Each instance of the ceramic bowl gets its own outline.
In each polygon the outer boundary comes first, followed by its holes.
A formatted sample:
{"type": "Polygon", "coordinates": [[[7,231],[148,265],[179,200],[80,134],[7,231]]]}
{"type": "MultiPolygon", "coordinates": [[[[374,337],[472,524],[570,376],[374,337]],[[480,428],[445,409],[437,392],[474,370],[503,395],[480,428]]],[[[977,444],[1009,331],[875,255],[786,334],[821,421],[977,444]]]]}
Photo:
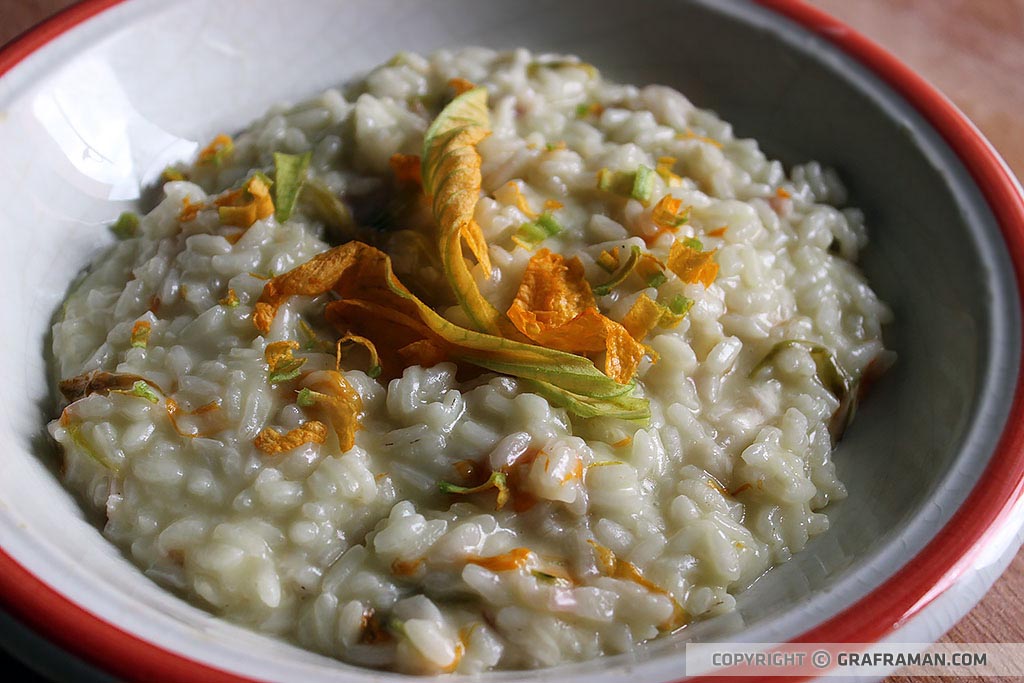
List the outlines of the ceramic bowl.
{"type": "Polygon", "coordinates": [[[861,262],[872,284],[896,315],[885,337],[900,359],[873,391],[834,457],[850,498],[828,508],[832,529],[739,596],[736,613],[696,625],[624,656],[537,672],[513,672],[484,676],[495,681],[668,681],[685,675],[684,638],[726,641],[930,641],[950,627],[984,592],[1021,544],[1024,427],[1020,375],[1024,204],[1021,189],[994,151],[954,107],[907,68],[833,19],[799,2],[715,2],[582,0],[505,2],[368,0],[283,2],[275,0],[87,0],[11,44],[0,56],[0,204],[5,219],[0,257],[0,351],[4,380],[0,385],[0,597],[13,615],[96,668],[130,679],[230,681],[387,681],[399,677],[355,668],[225,623],[156,586],[102,538],[96,524],[60,486],[43,426],[53,413],[46,368],[47,329],[73,277],[111,242],[105,224],[135,203],[167,163],[193,155],[199,142],[223,130],[238,130],[275,102],[298,99],[354,77],[396,52],[473,44],[577,53],[621,82],[670,84],[733,123],[739,135],[759,139],[767,153],[789,164],[815,159],[835,168],[850,189],[851,204],[865,209],[872,241],[861,262]]]}

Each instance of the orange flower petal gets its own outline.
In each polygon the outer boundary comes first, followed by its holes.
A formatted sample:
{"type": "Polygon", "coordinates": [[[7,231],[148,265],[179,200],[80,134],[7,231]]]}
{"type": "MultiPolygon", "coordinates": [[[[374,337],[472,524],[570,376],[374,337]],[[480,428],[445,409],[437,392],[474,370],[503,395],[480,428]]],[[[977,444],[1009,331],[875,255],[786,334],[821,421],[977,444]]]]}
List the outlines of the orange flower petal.
{"type": "Polygon", "coordinates": [[[268,373],[269,379],[273,384],[291,380],[296,378],[307,359],[294,357],[293,351],[299,348],[299,342],[290,340],[275,342],[268,344],[265,350],[265,358],[268,365],[268,373]]]}
{"type": "Polygon", "coordinates": [[[357,344],[364,347],[367,351],[370,357],[370,363],[367,373],[372,378],[377,377],[381,371],[379,355],[374,343],[366,337],[350,333],[345,333],[337,342],[337,368],[340,372],[341,348],[344,343],[349,342],[357,344]]]}
{"type": "Polygon", "coordinates": [[[596,303],[592,290],[584,275],[583,265],[578,258],[568,260],[563,256],[544,248],[531,258],[514,301],[507,315],[522,333],[534,340],[544,330],[567,323],[589,308],[596,308],[596,303]]]}
{"type": "Polygon", "coordinates": [[[432,367],[442,362],[449,360],[449,353],[445,346],[435,340],[429,339],[422,339],[399,348],[397,352],[406,366],[419,365],[423,367],[432,367]]]}
{"type": "Polygon", "coordinates": [[[274,213],[273,201],[270,195],[269,186],[259,175],[254,175],[248,179],[243,187],[227,191],[215,199],[213,203],[217,208],[221,224],[244,228],[248,228],[257,220],[266,218],[274,213]]]}
{"type": "Polygon", "coordinates": [[[225,296],[218,301],[219,304],[229,307],[234,307],[239,305],[240,301],[238,296],[233,288],[229,288],[225,296]]]}
{"type": "Polygon", "coordinates": [[[681,211],[682,200],[670,195],[664,195],[655,206],[651,213],[652,222],[658,227],[662,229],[672,230],[677,228],[686,221],[686,212],[681,211]]]}
{"type": "Polygon", "coordinates": [[[462,95],[464,93],[472,90],[477,87],[474,83],[466,79],[459,77],[449,79],[448,84],[455,92],[456,96],[462,95]]]}
{"type": "Polygon", "coordinates": [[[400,376],[404,368],[415,365],[431,367],[449,358],[446,344],[434,337],[433,333],[418,320],[395,310],[387,305],[361,300],[342,300],[329,303],[325,312],[328,321],[338,329],[374,340],[383,379],[391,379],[400,376]]]}
{"type": "Polygon", "coordinates": [[[272,455],[292,450],[307,443],[323,444],[326,440],[327,428],[323,423],[316,421],[310,421],[283,434],[272,428],[266,427],[259,433],[254,441],[254,445],[260,450],[267,454],[272,455]]]}
{"type": "Polygon", "coordinates": [[[223,206],[218,208],[218,215],[219,219],[222,224],[236,227],[249,228],[257,219],[256,209],[255,204],[252,203],[241,206],[223,206]]]}
{"type": "Polygon", "coordinates": [[[282,275],[270,279],[264,287],[262,294],[256,304],[253,319],[256,328],[263,334],[267,333],[279,307],[289,298],[296,295],[315,296],[328,292],[339,278],[350,269],[360,270],[358,260],[360,256],[367,254],[368,246],[361,243],[351,243],[317,255],[307,262],[282,275]]]}
{"type": "Polygon", "coordinates": [[[672,171],[677,161],[676,157],[667,156],[663,156],[658,158],[656,167],[656,171],[663,179],[669,187],[678,187],[682,185],[682,178],[672,171]]]}
{"type": "Polygon", "coordinates": [[[645,253],[641,256],[636,268],[636,272],[644,282],[646,287],[658,287],[666,281],[667,277],[664,272],[665,266],[660,260],[650,254],[645,253]]]}
{"type": "MultiPolygon", "coordinates": [[[[326,318],[343,332],[351,332],[372,340],[378,351],[385,376],[393,376],[407,366],[410,355],[425,363],[424,356],[442,357],[530,381],[538,392],[577,414],[599,414],[620,415],[628,419],[647,419],[647,402],[629,395],[630,385],[598,370],[587,357],[462,328],[442,317],[416,297],[396,279],[388,255],[361,242],[351,242],[318,255],[305,264],[267,282],[254,310],[254,324],[260,331],[268,331],[281,304],[291,295],[315,296],[331,290],[340,297],[326,306],[326,318]]],[[[623,327],[597,314],[598,323],[611,331],[619,330],[618,341],[605,331],[605,350],[613,352],[605,365],[619,377],[630,378],[632,361],[624,363],[617,361],[625,348],[630,359],[641,347],[633,342],[623,327]]],[[[592,294],[582,289],[584,301],[592,301],[592,294]]]]}
{"type": "Polygon", "coordinates": [[[461,94],[448,104],[431,125],[425,136],[422,170],[424,190],[432,199],[432,210],[439,233],[439,251],[446,276],[461,307],[478,330],[513,338],[516,332],[479,290],[466,262],[463,247],[464,242],[487,276],[491,274],[491,264],[484,235],[473,217],[482,187],[481,158],[475,146],[491,133],[486,89],[476,88],[461,94]]]}
{"type": "Polygon", "coordinates": [[[653,328],[657,326],[663,314],[663,307],[645,294],[641,294],[622,320],[622,324],[634,339],[641,342],[653,328]]]}
{"type": "Polygon", "coordinates": [[[362,402],[358,394],[341,373],[333,370],[324,370],[310,373],[302,380],[302,388],[310,390],[307,394],[316,408],[323,413],[326,420],[333,428],[338,438],[341,452],[346,452],[354,446],[356,433],[361,427],[358,418],[362,408],[362,402]]]}
{"type": "Polygon", "coordinates": [[[636,341],[622,325],[602,316],[606,331],[606,346],[604,368],[605,374],[616,381],[622,383],[630,381],[635,373],[646,351],[644,347],[636,341]]]}
{"type": "Polygon", "coordinates": [[[133,325],[130,336],[130,343],[131,347],[144,348],[148,347],[148,342],[151,331],[151,322],[143,320],[138,320],[133,325]]]}
{"type": "Polygon", "coordinates": [[[619,383],[629,382],[645,352],[622,326],[602,315],[597,308],[593,293],[584,276],[582,263],[577,258],[569,259],[545,249],[534,255],[528,265],[516,297],[508,311],[508,317],[524,335],[543,346],[573,353],[605,353],[604,373],[619,383]]]}
{"type": "Polygon", "coordinates": [[[511,190],[514,204],[520,211],[530,219],[534,219],[538,217],[539,213],[533,210],[530,206],[525,196],[522,192],[519,182],[513,180],[508,182],[508,186],[511,190]]]}
{"type": "Polygon", "coordinates": [[[496,556],[484,557],[472,555],[466,558],[467,564],[473,564],[481,566],[494,572],[499,572],[510,571],[526,567],[532,553],[529,549],[520,547],[496,556]]]}
{"type": "Polygon", "coordinates": [[[204,208],[203,203],[192,203],[190,197],[186,196],[182,201],[182,207],[179,212],[178,219],[179,222],[190,222],[196,218],[200,210],[204,208]]]}
{"type": "Polygon", "coordinates": [[[701,282],[706,288],[711,285],[717,276],[719,268],[718,264],[713,260],[716,250],[706,251],[700,251],[689,246],[680,240],[672,245],[666,266],[685,282],[692,283],[701,282]]]}
{"type": "Polygon", "coordinates": [[[225,134],[219,134],[198,154],[198,164],[218,164],[222,161],[224,157],[232,152],[234,147],[232,138],[225,134]]]}

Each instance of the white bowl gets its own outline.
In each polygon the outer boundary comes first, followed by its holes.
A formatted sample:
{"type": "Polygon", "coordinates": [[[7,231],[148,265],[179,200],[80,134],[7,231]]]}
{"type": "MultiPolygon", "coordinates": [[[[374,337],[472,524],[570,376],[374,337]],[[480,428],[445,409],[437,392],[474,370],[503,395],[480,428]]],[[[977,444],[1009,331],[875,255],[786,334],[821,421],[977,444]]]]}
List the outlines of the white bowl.
{"type": "Polygon", "coordinates": [[[61,646],[98,668],[127,678],[163,680],[396,681],[397,675],[361,670],[225,623],[156,586],[109,544],[58,481],[43,425],[53,413],[45,360],[49,324],[73,276],[110,242],[105,225],[133,203],[168,163],[194,154],[199,140],[242,127],[276,101],[296,100],[357,75],[397,51],[475,44],[578,53],[617,81],[673,84],[787,162],[818,159],[837,168],[852,190],[852,203],[865,208],[873,241],[862,262],[875,288],[897,313],[886,338],[901,360],[875,389],[835,458],[851,497],[828,508],[833,529],[739,597],[736,613],[696,625],[628,655],[546,671],[488,674],[494,680],[666,681],[684,675],[683,637],[745,641],[929,641],[939,636],[981,596],[1021,544],[1024,472],[1021,370],[1021,286],[1024,267],[1024,193],[994,151],[954,107],[904,66],[837,22],[799,2],[616,2],[609,0],[498,3],[446,0],[415,4],[393,0],[220,1],[87,0],[0,52],[0,200],[5,218],[5,247],[0,257],[0,357],[6,366],[0,389],[0,442],[5,445],[0,486],[0,595],[8,609],[61,646]]]}

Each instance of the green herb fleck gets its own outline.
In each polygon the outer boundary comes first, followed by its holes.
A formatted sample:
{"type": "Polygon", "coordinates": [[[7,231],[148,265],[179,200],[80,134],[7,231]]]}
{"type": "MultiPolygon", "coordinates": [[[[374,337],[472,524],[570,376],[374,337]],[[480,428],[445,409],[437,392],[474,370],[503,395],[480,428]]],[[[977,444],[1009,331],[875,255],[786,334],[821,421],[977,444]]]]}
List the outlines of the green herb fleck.
{"type": "Polygon", "coordinates": [[[303,358],[296,358],[278,363],[269,375],[269,381],[274,384],[280,383],[292,380],[298,377],[301,371],[301,367],[306,363],[307,359],[303,358]]]}
{"type": "Polygon", "coordinates": [[[545,212],[534,221],[529,222],[522,224],[515,234],[514,240],[521,244],[530,248],[534,247],[542,242],[546,239],[557,235],[562,232],[563,228],[550,212],[545,212]]]}
{"type": "Polygon", "coordinates": [[[187,180],[186,175],[181,171],[169,165],[161,174],[161,178],[163,182],[182,181],[187,180]]]}
{"type": "Polygon", "coordinates": [[[656,174],[654,170],[644,165],[639,165],[635,174],[630,196],[639,201],[646,206],[650,201],[653,191],[656,174]]]}
{"type": "Polygon", "coordinates": [[[650,201],[654,188],[654,181],[657,174],[649,167],[640,164],[635,172],[615,171],[605,168],[600,169],[597,175],[597,186],[599,190],[610,192],[619,195],[636,199],[646,206],[650,201]]]}
{"type": "Polygon", "coordinates": [[[150,402],[155,404],[159,402],[159,396],[148,383],[142,380],[138,380],[133,383],[131,390],[127,394],[142,398],[150,402]]]}
{"type": "Polygon", "coordinates": [[[651,273],[646,280],[646,286],[656,288],[667,282],[667,277],[663,271],[656,271],[651,273]]]}
{"type": "Polygon", "coordinates": [[[139,216],[133,212],[128,211],[120,214],[117,220],[110,228],[114,235],[119,239],[124,240],[136,236],[140,222],[139,216]]]}
{"type": "Polygon", "coordinates": [[[293,155],[276,152],[273,156],[275,170],[274,174],[275,178],[275,217],[278,222],[287,221],[294,209],[301,187],[304,182],[306,173],[312,154],[308,151],[300,155],[293,155]]]}
{"type": "Polygon", "coordinates": [[[501,509],[507,501],[510,494],[507,485],[506,475],[500,471],[496,471],[491,473],[490,477],[484,483],[474,487],[465,487],[443,481],[438,482],[439,489],[442,493],[451,494],[471,494],[485,491],[492,488],[496,489],[498,493],[496,504],[496,509],[501,509]]]}
{"type": "Polygon", "coordinates": [[[694,304],[694,300],[680,294],[677,294],[668,301],[667,308],[675,315],[681,316],[686,314],[694,304]]]}

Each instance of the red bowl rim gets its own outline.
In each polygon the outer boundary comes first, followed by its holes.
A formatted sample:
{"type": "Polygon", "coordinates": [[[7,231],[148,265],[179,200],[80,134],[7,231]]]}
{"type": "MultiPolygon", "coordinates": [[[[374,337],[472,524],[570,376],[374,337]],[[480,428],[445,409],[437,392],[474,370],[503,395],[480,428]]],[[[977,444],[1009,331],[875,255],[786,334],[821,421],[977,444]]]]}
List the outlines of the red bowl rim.
{"type": "MultiPolygon", "coordinates": [[[[1024,420],[1009,419],[984,474],[955,514],[930,542],[895,574],[844,611],[796,637],[792,642],[877,642],[920,612],[971,568],[977,556],[1012,515],[1024,492],[1024,420]]],[[[827,40],[886,82],[930,123],[960,159],[982,192],[1000,227],[1013,265],[1018,291],[1024,302],[1024,191],[1002,159],[972,123],[946,97],[890,53],[829,14],[800,0],[756,0],[757,4],[774,11],[827,40]]],[[[0,602],[40,634],[102,670],[134,680],[197,681],[242,683],[254,680],[212,667],[144,640],[87,611],[28,571],[0,546],[0,602]]],[[[42,22],[0,49],[0,77],[42,47],[83,22],[126,0],[83,0],[42,22]]],[[[1010,415],[1024,415],[1024,367],[1020,368],[1010,415]]],[[[764,680],[776,683],[786,679],[775,677],[764,680]]]]}

